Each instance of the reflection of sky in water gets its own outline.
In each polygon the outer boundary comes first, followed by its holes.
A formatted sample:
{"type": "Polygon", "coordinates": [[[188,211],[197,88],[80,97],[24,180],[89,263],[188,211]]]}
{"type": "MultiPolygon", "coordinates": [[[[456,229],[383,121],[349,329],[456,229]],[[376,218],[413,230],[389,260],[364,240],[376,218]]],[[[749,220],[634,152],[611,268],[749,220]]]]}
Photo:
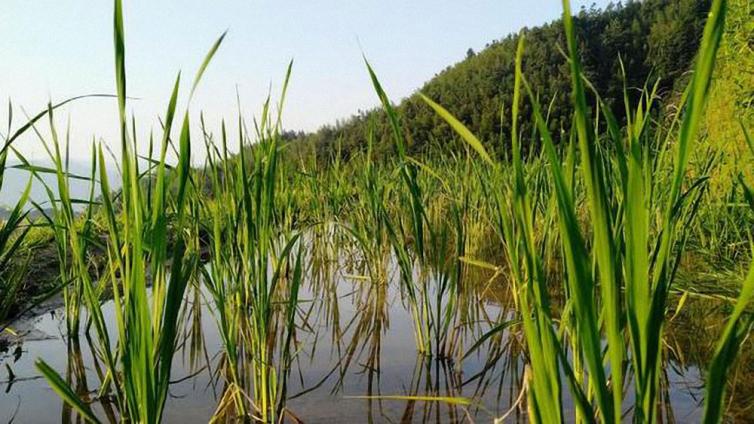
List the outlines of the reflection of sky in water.
{"type": "MultiPolygon", "coordinates": [[[[300,294],[302,314],[311,310],[306,329],[300,327],[296,334],[301,348],[290,374],[288,395],[292,396],[308,389],[314,389],[288,402],[289,409],[306,422],[397,422],[412,416],[414,422],[442,422],[469,421],[463,408],[434,403],[352,398],[369,394],[388,395],[465,396],[484,406],[468,408],[468,413],[475,421],[486,422],[505,413],[518,396],[522,372],[517,342],[505,334],[499,349],[493,351],[488,342],[463,361],[462,365],[442,363],[416,355],[412,323],[395,283],[386,288],[386,318],[380,339],[379,372],[369,373],[368,362],[373,334],[357,333],[359,320],[367,315],[366,305],[370,298],[370,282],[341,276],[333,280],[306,285],[300,294]],[[347,367],[344,359],[353,340],[357,340],[354,356],[347,367]],[[482,377],[472,378],[485,369],[487,357],[498,358],[482,377]],[[341,335],[338,341],[334,331],[337,326],[341,335]],[[459,393],[457,388],[460,382],[466,382],[459,393]]],[[[15,422],[58,422],[62,416],[62,402],[37,375],[32,363],[38,357],[44,358],[52,367],[62,372],[66,369],[66,344],[61,336],[66,329],[63,317],[47,313],[33,320],[34,337],[23,344],[24,353],[17,362],[13,362],[12,348],[0,361],[11,365],[18,380],[9,387],[6,381],[0,385],[0,421],[6,422],[20,405],[15,422]]],[[[206,366],[203,352],[192,370],[189,364],[189,353],[187,349],[176,352],[172,379],[181,381],[171,385],[164,422],[206,422],[215,410],[223,389],[223,381],[212,381],[206,366]]],[[[681,369],[676,363],[666,369],[673,389],[669,394],[677,422],[699,421],[702,382],[696,368],[681,369]]],[[[499,321],[504,311],[486,295],[483,300],[472,296],[467,320],[476,323],[463,337],[464,353],[491,325],[486,320],[499,321]]],[[[201,317],[206,352],[213,374],[216,368],[220,342],[214,319],[205,306],[201,317]]],[[[89,345],[82,336],[81,347],[90,391],[99,387],[89,345]]],[[[103,308],[106,317],[112,317],[112,301],[103,308]]],[[[627,405],[632,399],[632,389],[626,395],[627,405]]],[[[111,333],[115,334],[114,321],[110,319],[111,333]]],[[[372,288],[371,300],[376,299],[376,289],[372,288]]],[[[96,402],[95,410],[102,411],[96,402]]]]}

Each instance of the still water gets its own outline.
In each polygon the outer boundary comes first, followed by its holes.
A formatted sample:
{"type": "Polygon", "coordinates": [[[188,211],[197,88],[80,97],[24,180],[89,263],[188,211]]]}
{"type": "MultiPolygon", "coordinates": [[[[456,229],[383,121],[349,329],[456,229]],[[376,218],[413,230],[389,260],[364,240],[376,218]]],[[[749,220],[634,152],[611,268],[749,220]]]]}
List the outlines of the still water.
{"type": "MultiPolygon", "coordinates": [[[[489,422],[506,414],[507,421],[526,421],[522,392],[524,354],[520,329],[514,324],[477,343],[489,330],[514,317],[506,282],[483,271],[467,269],[463,280],[464,288],[457,299],[451,333],[452,358],[439,359],[417,354],[413,324],[397,271],[388,272],[383,282],[372,282],[359,254],[338,248],[327,253],[309,253],[306,281],[300,296],[295,345],[297,353],[288,380],[286,421],[314,423],[395,422],[489,422]],[[406,396],[468,398],[468,406],[433,400],[405,399],[406,396]]],[[[106,399],[97,399],[99,364],[93,360],[92,342],[83,333],[78,343],[69,343],[65,335],[65,320],[59,305],[50,304],[41,312],[13,324],[22,337],[13,339],[0,355],[0,423],[51,423],[77,420],[34,369],[35,358],[42,358],[73,382],[80,395],[90,399],[96,412],[107,422],[117,416],[106,399]]],[[[217,370],[223,350],[208,298],[199,281],[187,291],[181,344],[173,364],[172,379],[164,422],[206,423],[216,410],[225,383],[217,370]]],[[[695,351],[707,345],[694,338],[695,325],[669,325],[668,352],[664,375],[664,390],[661,408],[665,421],[698,422],[702,411],[703,377],[691,359],[705,355],[695,351]],[[675,337],[673,331],[689,332],[675,337]]],[[[105,301],[104,314],[112,318],[113,303],[105,301]]],[[[396,270],[388,258],[386,268],[396,270]]]]}

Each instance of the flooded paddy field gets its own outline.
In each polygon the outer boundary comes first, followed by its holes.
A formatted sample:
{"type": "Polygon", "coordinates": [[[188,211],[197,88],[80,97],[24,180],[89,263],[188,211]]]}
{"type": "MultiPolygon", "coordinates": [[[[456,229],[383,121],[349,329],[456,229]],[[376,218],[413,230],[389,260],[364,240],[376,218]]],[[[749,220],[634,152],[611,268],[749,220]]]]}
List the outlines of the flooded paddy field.
{"type": "MultiPolygon", "coordinates": [[[[372,281],[358,249],[346,246],[335,249],[319,247],[307,255],[306,277],[299,298],[290,370],[286,377],[285,422],[483,422],[504,416],[513,421],[526,421],[523,387],[526,373],[521,331],[505,277],[469,266],[464,269],[463,287],[452,318],[452,330],[441,355],[417,353],[411,313],[393,258],[385,257],[385,280],[372,281]]],[[[64,404],[34,367],[36,358],[44,358],[90,403],[102,421],[117,421],[117,409],[108,396],[97,393],[103,374],[101,359],[96,360],[91,338],[83,330],[77,339],[67,338],[63,307],[52,301],[14,323],[18,336],[7,338],[1,358],[3,375],[0,385],[0,421],[27,422],[75,421],[76,412],[64,404]]],[[[176,351],[164,416],[166,422],[208,422],[216,412],[228,385],[221,375],[224,354],[213,308],[200,281],[196,281],[187,289],[185,313],[181,316],[181,333],[176,351]]],[[[667,334],[662,385],[662,415],[669,422],[698,422],[703,409],[703,370],[710,356],[719,322],[713,322],[723,311],[719,301],[690,301],[670,322],[667,334]]],[[[102,306],[109,326],[115,327],[112,299],[102,306]]],[[[417,279],[428,279],[429,295],[434,299],[432,273],[416,270],[417,279]]]]}

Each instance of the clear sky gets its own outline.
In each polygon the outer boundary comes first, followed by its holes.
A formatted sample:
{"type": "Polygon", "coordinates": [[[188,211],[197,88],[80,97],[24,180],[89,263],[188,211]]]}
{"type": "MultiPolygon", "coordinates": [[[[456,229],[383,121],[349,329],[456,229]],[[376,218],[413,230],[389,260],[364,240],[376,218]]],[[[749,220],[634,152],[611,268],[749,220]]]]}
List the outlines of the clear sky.
{"type": "MultiPolygon", "coordinates": [[[[395,100],[407,96],[442,69],[462,59],[469,47],[479,51],[488,43],[526,26],[533,26],[556,19],[562,10],[558,0],[352,0],[348,1],[266,0],[124,0],[128,85],[129,94],[140,99],[129,102],[129,110],[135,114],[142,137],[158,125],[156,117],[163,113],[177,71],[184,70],[184,91],[208,48],[226,28],[230,32],[210,67],[195,98],[191,111],[203,110],[210,125],[217,125],[221,117],[234,119],[237,110],[236,89],[240,96],[242,109],[247,117],[256,113],[271,86],[275,96],[289,60],[294,59],[293,75],[283,121],[286,129],[312,130],[378,104],[361,58],[362,49],[377,72],[388,94],[395,100]]],[[[0,12],[0,103],[10,98],[16,106],[17,126],[24,108],[30,115],[44,108],[48,100],[58,101],[71,96],[88,93],[114,93],[111,0],[4,0],[0,12]]],[[[88,146],[95,134],[117,147],[116,104],[111,99],[82,101],[57,113],[58,126],[64,127],[70,116],[73,157],[88,158],[88,146]]],[[[26,153],[38,158],[43,152],[34,139],[25,139],[19,147],[26,153]]],[[[5,133],[6,110],[0,107],[1,132],[5,133]]],[[[590,1],[573,1],[573,10],[594,3],[590,1]]],[[[608,2],[600,0],[595,5],[602,7],[608,2]]]]}

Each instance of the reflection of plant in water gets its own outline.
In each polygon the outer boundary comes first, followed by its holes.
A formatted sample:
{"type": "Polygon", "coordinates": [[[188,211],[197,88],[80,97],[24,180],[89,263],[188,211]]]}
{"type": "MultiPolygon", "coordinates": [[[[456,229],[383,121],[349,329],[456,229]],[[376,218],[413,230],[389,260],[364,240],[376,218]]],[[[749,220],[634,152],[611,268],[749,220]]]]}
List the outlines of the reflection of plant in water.
{"type": "Polygon", "coordinates": [[[342,384],[352,362],[358,362],[363,373],[367,375],[367,391],[371,393],[375,384],[379,387],[379,379],[381,367],[381,357],[382,339],[389,326],[389,283],[385,281],[357,282],[356,291],[353,296],[355,312],[350,325],[354,326],[349,340],[341,357],[339,368],[339,377],[338,384],[333,388],[333,392],[337,391],[342,384]]]}
{"type": "MultiPolygon", "coordinates": [[[[68,344],[68,353],[66,375],[66,381],[84,403],[89,404],[96,400],[106,416],[106,421],[112,423],[118,422],[118,418],[117,406],[112,401],[111,397],[106,394],[92,392],[89,386],[87,376],[87,368],[84,362],[84,357],[81,350],[81,343],[79,338],[72,338],[68,344]]],[[[87,336],[86,341],[91,353],[93,365],[100,381],[105,381],[106,376],[101,363],[94,354],[94,350],[91,339],[87,336]]],[[[74,422],[79,416],[77,412],[66,403],[64,402],[62,412],[62,422],[74,422]]]]}
{"type": "MultiPolygon", "coordinates": [[[[670,403],[672,393],[680,391],[685,392],[689,398],[694,399],[701,408],[703,402],[704,394],[698,380],[709,366],[715,354],[716,345],[726,319],[730,314],[732,299],[723,300],[703,295],[690,294],[676,316],[668,322],[666,342],[668,345],[666,362],[681,381],[671,385],[667,384],[665,388],[666,403],[670,403]],[[691,376],[690,381],[684,382],[687,374],[691,376]]],[[[754,350],[750,339],[741,346],[740,358],[733,363],[731,369],[733,376],[728,383],[729,402],[727,406],[726,416],[736,421],[748,421],[752,415],[752,401],[754,397],[754,350]]]]}
{"type": "MultiPolygon", "coordinates": [[[[389,280],[382,284],[372,284],[367,278],[357,278],[352,274],[345,275],[340,282],[340,288],[347,293],[344,297],[350,299],[354,309],[353,317],[349,318],[344,332],[336,322],[328,321],[332,329],[338,348],[337,365],[325,378],[336,372],[336,381],[330,393],[336,394],[341,390],[350,373],[366,375],[364,397],[370,421],[381,421],[380,416],[388,417],[389,413],[383,410],[383,402],[406,401],[405,418],[418,414],[425,421],[452,414],[457,417],[464,417],[468,414],[476,415],[481,407],[480,403],[461,397],[465,387],[473,388],[471,399],[482,399],[489,389],[497,389],[497,399],[505,396],[502,391],[505,387],[512,393],[506,396],[512,403],[521,392],[520,341],[502,328],[495,332],[489,332],[490,328],[510,315],[507,306],[494,309],[499,311],[492,315],[486,307],[492,296],[490,290],[489,281],[490,271],[467,270],[471,282],[460,294],[457,304],[465,307],[455,309],[453,321],[457,323],[452,332],[457,349],[469,349],[465,355],[460,355],[454,360],[446,359],[440,360],[422,355],[418,356],[409,392],[385,394],[380,385],[383,335],[387,329],[390,310],[390,298],[400,294],[401,281],[389,280]],[[461,373],[465,359],[474,355],[482,361],[481,367],[465,380],[461,373]],[[352,370],[357,363],[359,372],[352,370]],[[342,287],[347,282],[349,289],[342,287]]],[[[347,259],[355,256],[341,250],[341,258],[337,260],[338,268],[352,271],[358,268],[347,259]]],[[[301,396],[321,386],[323,379],[295,396],[301,396]]],[[[317,298],[338,300],[338,295],[317,294],[317,298]]],[[[387,254],[381,263],[396,265],[387,254]]],[[[510,321],[506,328],[513,328],[516,322],[510,321]]],[[[501,299],[495,303],[501,304],[506,301],[501,299]]]]}
{"type": "Polygon", "coordinates": [[[182,359],[188,371],[194,373],[205,367],[209,367],[209,362],[202,324],[202,319],[205,306],[203,302],[201,280],[197,279],[193,279],[188,288],[188,293],[186,297],[186,307],[179,318],[179,322],[185,323],[181,341],[178,345],[178,349],[182,354],[182,359]]]}
{"type": "MultiPolygon", "coordinates": [[[[446,361],[436,360],[425,355],[417,354],[413,375],[409,385],[404,393],[387,395],[372,391],[370,386],[366,395],[351,397],[357,399],[363,399],[367,404],[368,422],[381,422],[386,420],[390,421],[394,419],[385,404],[400,402],[404,404],[400,417],[400,422],[436,422],[448,419],[452,422],[472,421],[481,409],[487,416],[492,417],[492,412],[486,409],[480,401],[464,397],[462,389],[462,376],[458,369],[452,366],[446,361]],[[375,411],[375,402],[377,406],[375,411]]],[[[478,395],[483,396],[485,391],[480,391],[478,395]]]]}

